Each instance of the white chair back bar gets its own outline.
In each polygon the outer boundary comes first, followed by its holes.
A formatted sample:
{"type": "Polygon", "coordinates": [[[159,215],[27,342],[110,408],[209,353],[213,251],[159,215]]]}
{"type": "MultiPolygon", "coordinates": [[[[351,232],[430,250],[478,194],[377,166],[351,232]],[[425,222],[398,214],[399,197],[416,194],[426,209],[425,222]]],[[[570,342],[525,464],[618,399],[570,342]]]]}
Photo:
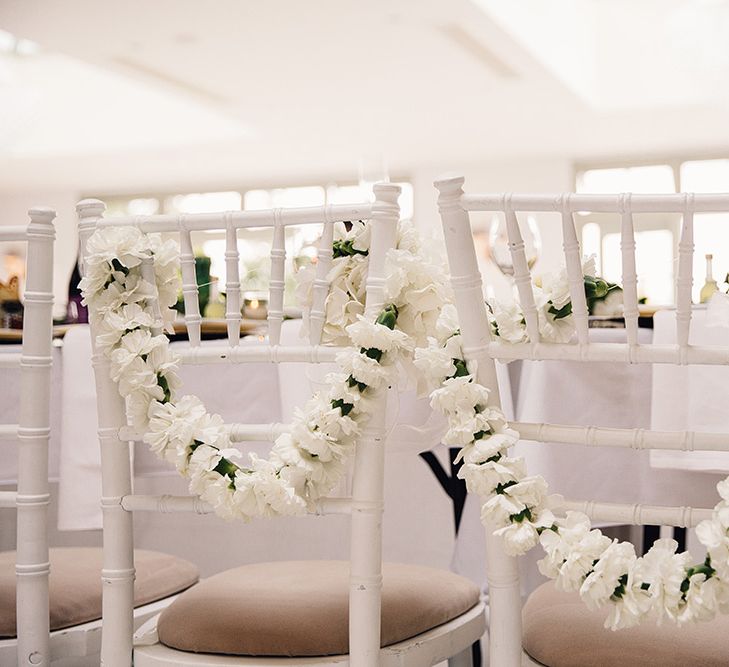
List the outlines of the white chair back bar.
{"type": "Polygon", "coordinates": [[[19,426],[16,422],[16,424],[0,424],[0,440],[8,440],[17,441],[18,437],[18,432],[19,426]]]}
{"type": "MultiPolygon", "coordinates": [[[[351,667],[369,667],[379,662],[382,576],[381,568],[382,552],[382,519],[384,500],[384,464],[387,391],[380,388],[373,398],[374,403],[370,419],[365,426],[356,447],[352,485],[352,507],[350,557],[350,593],[349,604],[350,656],[349,663],[351,667]]],[[[370,319],[376,318],[385,304],[385,260],[388,249],[396,247],[400,187],[392,184],[378,184],[374,186],[375,199],[370,220],[372,231],[366,287],[365,316],[370,319]]]]}
{"type": "Polygon", "coordinates": [[[623,306],[628,346],[632,351],[638,344],[638,320],[639,316],[637,286],[637,277],[635,251],[636,247],[634,233],[634,226],[630,195],[622,195],[620,199],[621,227],[622,282],[623,290],[623,306]]]}
{"type": "Polygon", "coordinates": [[[540,342],[539,325],[539,318],[535,302],[530,271],[525,251],[525,245],[519,227],[517,216],[511,206],[508,194],[503,205],[503,210],[505,217],[510,249],[514,271],[513,278],[517,288],[526,324],[527,334],[530,342],[535,343],[540,342]]]}
{"type": "Polygon", "coordinates": [[[183,349],[178,352],[183,364],[246,363],[257,362],[266,362],[279,363],[283,362],[300,363],[330,363],[335,361],[337,353],[337,348],[323,346],[287,345],[274,345],[276,346],[245,347],[241,346],[233,348],[211,347],[200,347],[183,349]]]}
{"type": "Polygon", "coordinates": [[[184,227],[184,217],[180,222],[182,228],[180,232],[180,262],[182,277],[182,290],[184,302],[184,315],[190,346],[194,348],[199,347],[201,342],[201,325],[202,319],[199,308],[199,290],[196,277],[196,267],[190,231],[184,227]]]}
{"type": "MultiPolygon", "coordinates": [[[[211,514],[215,511],[210,505],[196,496],[150,495],[133,494],[123,497],[121,505],[128,512],[143,511],[150,511],[160,513],[182,513],[211,514]]],[[[352,503],[351,498],[333,497],[325,497],[317,500],[315,509],[307,513],[315,516],[352,514],[352,503]]]]}
{"type": "Polygon", "coordinates": [[[689,195],[686,208],[683,212],[679,248],[679,258],[676,296],[677,302],[676,316],[677,336],[677,342],[682,350],[688,349],[692,307],[693,266],[694,244],[694,220],[693,203],[694,195],[689,195]]]}
{"type": "Polygon", "coordinates": [[[639,450],[666,449],[677,451],[729,451],[729,439],[726,434],[688,431],[656,431],[639,428],[632,429],[521,422],[513,422],[513,426],[520,434],[522,439],[530,441],[605,447],[606,446],[628,448],[639,450]]]}
{"type": "MultiPolygon", "coordinates": [[[[95,336],[92,331],[93,364],[96,388],[102,475],[103,552],[101,577],[103,590],[102,605],[103,629],[101,651],[101,663],[106,667],[129,667],[132,663],[134,561],[133,556],[133,516],[122,507],[122,498],[132,494],[131,442],[119,439],[120,429],[126,425],[125,403],[110,375],[110,365],[103,353],[96,351],[95,336]]],[[[80,238],[83,258],[87,242],[97,225],[101,223],[105,205],[97,200],[84,200],[77,205],[80,238]]]]}
{"type": "Polygon", "coordinates": [[[0,493],[0,508],[4,508],[9,509],[9,508],[16,509],[17,507],[17,491],[4,491],[0,493]]]}
{"type": "Polygon", "coordinates": [[[563,240],[563,249],[565,254],[570,296],[578,343],[583,346],[588,344],[588,309],[585,295],[581,248],[577,237],[573,214],[568,208],[569,194],[563,198],[561,212],[563,240]]]}
{"type": "MultiPolygon", "coordinates": [[[[271,209],[256,211],[234,211],[214,213],[184,214],[162,214],[146,216],[116,216],[97,221],[99,226],[134,226],[145,232],[178,232],[181,228],[181,219],[184,218],[184,228],[190,231],[218,231],[226,228],[226,220],[236,229],[256,227],[274,227],[276,215],[281,226],[312,224],[321,224],[324,220],[341,221],[367,220],[371,218],[373,203],[358,204],[334,205],[310,207],[271,209]]],[[[93,204],[98,206],[98,200],[88,199],[79,203],[83,208],[93,204]]]]}
{"type": "Polygon", "coordinates": [[[321,343],[326,312],[326,301],[329,291],[329,282],[327,278],[333,259],[333,240],[334,224],[330,221],[326,221],[317,251],[317,265],[315,271],[315,278],[312,290],[312,302],[308,318],[309,330],[309,341],[311,345],[317,345],[321,343]]]}
{"type": "MultiPolygon", "coordinates": [[[[259,424],[236,423],[230,425],[230,437],[232,442],[247,442],[251,441],[260,442],[270,442],[283,433],[289,433],[292,429],[292,425],[279,423],[259,424]]],[[[119,435],[122,440],[141,442],[143,438],[143,434],[128,426],[125,426],[120,429],[119,435]]]]}
{"type": "Polygon", "coordinates": [[[285,282],[285,261],[286,257],[285,242],[285,230],[281,222],[281,209],[275,209],[274,214],[273,241],[271,252],[271,271],[268,308],[267,315],[269,340],[271,345],[279,345],[281,337],[281,328],[283,320],[283,305],[285,282]]]}
{"type": "Polygon", "coordinates": [[[237,239],[237,231],[233,225],[229,215],[226,220],[226,248],[225,253],[226,275],[226,317],[228,337],[231,346],[237,346],[240,341],[241,306],[240,271],[240,257],[237,239]]]}
{"type": "MultiPolygon", "coordinates": [[[[660,195],[630,194],[630,210],[634,213],[679,213],[685,211],[687,200],[692,199],[692,209],[695,213],[724,212],[729,211],[729,194],[691,194],[681,193],[660,195]]],[[[604,212],[613,213],[620,212],[621,199],[625,194],[614,194],[600,195],[571,193],[566,205],[569,212],[604,212]]],[[[513,211],[536,212],[561,212],[563,195],[547,194],[515,194],[510,194],[510,205],[513,211]]],[[[461,207],[467,211],[503,211],[505,194],[465,194],[461,199],[461,207]]]]}
{"type": "MultiPolygon", "coordinates": [[[[16,550],[18,665],[39,665],[50,667],[48,578],[49,574],[48,523],[49,488],[48,483],[48,445],[50,433],[50,404],[53,286],[54,210],[43,208],[29,210],[30,222],[22,237],[27,238],[27,266],[24,299],[23,338],[21,361],[20,409],[17,430],[18,439],[17,534],[16,550]]],[[[0,238],[7,238],[7,230],[0,238]]]]}
{"type": "Polygon", "coordinates": [[[0,355],[0,368],[17,368],[20,366],[22,355],[21,353],[9,353],[0,355]]]}
{"type": "MultiPolygon", "coordinates": [[[[627,195],[564,195],[463,195],[463,178],[447,178],[436,182],[461,328],[465,340],[489,329],[487,317],[458,298],[458,287],[463,279],[464,266],[473,264],[473,250],[468,211],[503,211],[512,222],[507,228],[515,264],[520,274],[519,293],[528,327],[531,306],[523,266],[518,250],[521,240],[515,220],[518,212],[556,212],[562,215],[563,245],[578,343],[559,344],[542,341],[517,344],[493,341],[485,346],[491,359],[521,359],[683,364],[729,364],[729,346],[694,346],[689,344],[693,253],[693,217],[695,212],[729,212],[729,194],[627,195]],[[683,215],[677,281],[677,345],[638,344],[638,307],[634,213],[679,213],[683,215]],[[589,342],[580,250],[573,219],[574,212],[602,212],[620,215],[623,294],[627,339],[625,343],[593,343],[589,342]]],[[[728,434],[657,431],[523,422],[512,425],[525,440],[599,446],[653,449],[729,451],[728,434]]],[[[711,516],[711,510],[674,507],[559,499],[553,509],[582,511],[595,520],[627,524],[669,525],[690,527],[711,516]]],[[[511,595],[505,596],[490,583],[494,563],[488,562],[491,615],[491,664],[508,667],[517,667],[521,660],[519,603],[517,579],[509,583],[511,595]]],[[[489,562],[496,558],[500,568],[508,561],[496,538],[488,532],[487,557],[489,562]]]]}
{"type": "MultiPolygon", "coordinates": [[[[104,203],[86,199],[77,206],[82,249],[95,228],[106,226],[135,226],[146,232],[177,232],[180,236],[184,299],[190,345],[179,351],[183,363],[208,363],[291,362],[324,363],[333,362],[339,349],[318,345],[280,345],[285,267],[285,225],[324,223],[322,245],[329,250],[321,253],[315,287],[316,309],[323,321],[334,221],[371,219],[372,235],[366,291],[366,313],[374,318],[384,305],[385,256],[388,249],[395,246],[399,213],[397,201],[401,188],[388,184],[375,185],[375,204],[175,216],[157,216],[103,219],[104,203]],[[232,284],[239,282],[236,230],[249,227],[273,227],[269,308],[269,336],[268,345],[239,346],[240,298],[232,284]],[[200,320],[191,231],[224,229],[226,236],[226,275],[229,306],[226,312],[229,347],[200,345],[200,320]]],[[[129,443],[141,436],[127,425],[124,402],[109,375],[109,362],[99,354],[94,354],[102,460],[102,504],[104,516],[104,629],[102,639],[102,663],[107,667],[129,667],[132,654],[133,565],[132,511],[141,511],[210,513],[210,507],[195,497],[133,495],[129,443]]],[[[381,544],[386,391],[373,396],[376,407],[356,447],[351,498],[321,498],[315,510],[316,514],[351,514],[350,665],[363,667],[375,664],[380,647],[381,544]]],[[[290,427],[283,424],[235,424],[230,427],[233,440],[271,440],[290,427]]],[[[314,336],[321,341],[321,325],[314,336]]]]}
{"type": "Polygon", "coordinates": [[[562,500],[553,508],[560,512],[573,511],[581,512],[589,516],[593,521],[612,522],[621,525],[655,525],[660,526],[695,527],[700,521],[711,518],[713,510],[701,508],[656,506],[639,504],[631,504],[600,502],[585,500],[562,500]]]}
{"type": "MultiPolygon", "coordinates": [[[[435,185],[439,192],[438,205],[441,215],[455,299],[466,356],[478,362],[477,371],[478,381],[490,390],[490,399],[493,405],[499,405],[499,394],[494,361],[488,354],[490,333],[468,214],[461,206],[464,179],[460,176],[436,181],[435,185]]],[[[505,554],[498,538],[493,536],[493,527],[487,527],[486,554],[486,570],[489,587],[490,612],[489,625],[491,664],[501,667],[519,667],[521,651],[521,602],[517,559],[505,554]]],[[[527,291],[533,295],[530,284],[527,291]]]]}
{"type": "Polygon", "coordinates": [[[651,344],[640,344],[632,348],[622,343],[591,343],[581,349],[579,345],[552,343],[542,343],[536,346],[525,343],[505,343],[498,340],[489,344],[489,353],[496,359],[507,361],[518,359],[547,360],[592,361],[631,363],[717,365],[727,365],[729,357],[729,348],[722,346],[701,346],[693,345],[682,348],[677,345],[651,344]]]}

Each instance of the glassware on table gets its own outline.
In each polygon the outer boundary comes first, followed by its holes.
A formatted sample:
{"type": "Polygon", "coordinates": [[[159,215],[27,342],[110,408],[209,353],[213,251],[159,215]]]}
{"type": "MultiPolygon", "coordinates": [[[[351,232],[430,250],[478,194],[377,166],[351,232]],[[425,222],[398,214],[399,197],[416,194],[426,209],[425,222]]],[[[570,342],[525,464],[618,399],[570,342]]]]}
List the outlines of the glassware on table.
{"type": "MultiPolygon", "coordinates": [[[[514,269],[510,248],[505,218],[504,216],[495,216],[491,224],[489,232],[489,246],[492,259],[501,272],[508,277],[513,277],[514,269]]],[[[541,239],[538,227],[533,216],[517,217],[519,227],[524,243],[524,250],[530,270],[538,260],[541,250],[541,239]]]]}
{"type": "Polygon", "coordinates": [[[711,254],[705,254],[706,264],[706,281],[700,292],[700,303],[705,303],[709,301],[714,293],[718,291],[718,285],[716,281],[713,277],[712,265],[713,255],[711,254]]]}
{"type": "Polygon", "coordinates": [[[268,314],[268,293],[263,291],[248,291],[243,293],[243,299],[242,316],[248,319],[266,319],[268,314]]]}

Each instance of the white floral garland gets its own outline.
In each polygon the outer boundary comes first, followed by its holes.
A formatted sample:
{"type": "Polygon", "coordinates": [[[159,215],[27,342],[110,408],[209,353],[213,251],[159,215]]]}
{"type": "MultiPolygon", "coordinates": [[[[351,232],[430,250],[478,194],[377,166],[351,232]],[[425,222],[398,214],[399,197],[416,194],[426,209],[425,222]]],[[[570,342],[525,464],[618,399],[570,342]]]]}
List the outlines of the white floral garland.
{"type": "MultiPolygon", "coordinates": [[[[245,464],[239,451],[231,446],[230,430],[218,415],[211,415],[194,395],[178,398],[177,361],[161,328],[169,324],[178,291],[179,260],[175,244],[130,227],[98,229],[88,241],[83,291],[97,335],[96,346],[110,359],[111,375],[126,400],[131,424],[144,431],[144,440],[158,456],[172,462],[189,481],[190,491],[212,505],[218,515],[228,518],[301,514],[337,484],[369,411],[368,394],[393,380],[397,364],[411,359],[430,385],[432,406],[446,415],[449,427],[443,442],[462,447],[457,458],[469,491],[483,497],[482,519],[497,530],[509,554],[521,555],[540,543],[547,554],[538,567],[564,591],[577,591],[589,607],[610,607],[606,627],[627,628],[648,617],[681,623],[712,618],[717,611],[729,612],[729,478],[717,486],[722,499],[711,517],[697,526],[698,539],[709,549],[704,563],[694,566],[673,540],[659,540],[644,557],[637,557],[632,544],[612,541],[590,525],[589,517],[574,511],[559,519],[550,512],[546,481],[541,476],[527,476],[524,458],[508,456],[519,435],[509,427],[501,410],[489,405],[489,391],[476,382],[473,362],[465,362],[456,316],[442,267],[426,257],[426,250],[411,226],[401,225],[397,248],[388,253],[387,305],[374,323],[364,319],[361,304],[369,241],[368,225],[357,223],[349,233],[339,227],[331,276],[334,286],[327,301],[327,339],[352,344],[336,357],[341,371],[327,376],[328,392],[315,395],[294,417],[292,432],[278,437],[267,460],[251,454],[245,464]],[[144,279],[144,263],[153,264],[155,286],[144,279]],[[337,321],[330,317],[330,308],[344,315],[337,321]]],[[[569,339],[574,331],[571,315],[554,316],[569,303],[563,271],[545,285],[540,305],[545,335],[558,340],[569,339]]],[[[511,315],[511,330],[497,308],[493,318],[498,334],[514,330],[518,315],[511,315]]],[[[305,273],[301,292],[308,290],[305,273]]]]}

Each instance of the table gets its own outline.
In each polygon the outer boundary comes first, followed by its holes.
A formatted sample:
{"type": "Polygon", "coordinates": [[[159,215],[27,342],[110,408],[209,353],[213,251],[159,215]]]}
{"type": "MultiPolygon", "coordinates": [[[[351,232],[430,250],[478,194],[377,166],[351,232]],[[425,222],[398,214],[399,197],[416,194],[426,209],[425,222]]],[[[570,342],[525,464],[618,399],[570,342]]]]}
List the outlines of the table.
{"type": "MultiPolygon", "coordinates": [[[[655,365],[652,392],[652,427],[661,430],[683,430],[717,432],[729,432],[729,412],[726,405],[726,397],[729,386],[729,368],[718,366],[685,366],[655,365]]],[[[651,454],[651,465],[661,469],[684,470],[729,474],[729,452],[688,452],[655,450],[651,454]]],[[[711,317],[729,297],[718,293],[708,306],[693,306],[689,342],[693,345],[729,345],[729,327],[717,317],[711,317]]],[[[675,310],[664,310],[656,314],[654,339],[657,344],[677,344],[675,310]]]]}

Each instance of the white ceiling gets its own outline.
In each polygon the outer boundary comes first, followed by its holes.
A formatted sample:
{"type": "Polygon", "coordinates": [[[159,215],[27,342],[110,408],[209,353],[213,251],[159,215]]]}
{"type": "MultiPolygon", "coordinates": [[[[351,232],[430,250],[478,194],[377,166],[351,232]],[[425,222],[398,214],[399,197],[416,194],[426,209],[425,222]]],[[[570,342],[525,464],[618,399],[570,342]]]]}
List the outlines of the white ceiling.
{"type": "Polygon", "coordinates": [[[304,180],[328,173],[357,177],[358,161],[386,160],[392,173],[402,173],[424,164],[446,169],[461,163],[527,156],[566,156],[571,158],[729,148],[727,77],[729,73],[729,8],[724,0],[549,0],[369,0],[268,0],[171,0],[108,2],[93,0],[1,0],[0,28],[37,42],[42,50],[35,56],[0,55],[0,189],[45,187],[120,190],[304,180]]]}

